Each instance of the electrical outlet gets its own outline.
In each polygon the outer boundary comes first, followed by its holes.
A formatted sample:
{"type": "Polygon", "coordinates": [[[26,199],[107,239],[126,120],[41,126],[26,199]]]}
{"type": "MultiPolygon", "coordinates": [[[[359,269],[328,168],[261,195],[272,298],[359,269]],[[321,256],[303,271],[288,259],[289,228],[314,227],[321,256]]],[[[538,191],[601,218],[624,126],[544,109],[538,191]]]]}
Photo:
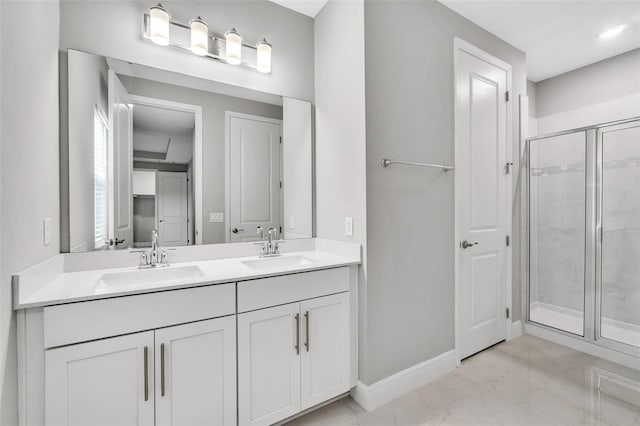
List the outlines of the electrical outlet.
{"type": "Polygon", "coordinates": [[[290,230],[294,230],[295,228],[295,217],[294,215],[290,215],[289,220],[289,228],[290,230]]]}
{"type": "Polygon", "coordinates": [[[210,213],[209,220],[210,223],[220,223],[224,222],[224,213],[220,212],[213,212],[215,213],[210,213]]]}
{"type": "Polygon", "coordinates": [[[345,236],[353,237],[353,217],[345,217],[345,236]]]}
{"type": "Polygon", "coordinates": [[[51,242],[51,218],[47,217],[43,219],[43,245],[45,246],[49,246],[51,242]]]}

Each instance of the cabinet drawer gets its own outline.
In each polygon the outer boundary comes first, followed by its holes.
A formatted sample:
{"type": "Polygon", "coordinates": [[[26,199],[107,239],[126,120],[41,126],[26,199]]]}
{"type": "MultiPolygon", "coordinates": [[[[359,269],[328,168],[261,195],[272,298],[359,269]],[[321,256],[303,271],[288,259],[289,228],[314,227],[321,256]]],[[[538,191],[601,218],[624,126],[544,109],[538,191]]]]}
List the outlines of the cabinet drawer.
{"type": "Polygon", "coordinates": [[[349,267],[338,268],[281,276],[239,282],[237,291],[238,303],[238,313],[269,307],[341,292],[349,291],[349,267]]]}
{"type": "Polygon", "coordinates": [[[47,348],[157,328],[188,322],[234,314],[235,310],[235,283],[224,284],[152,293],[52,306],[44,308],[44,344],[47,348]]]}

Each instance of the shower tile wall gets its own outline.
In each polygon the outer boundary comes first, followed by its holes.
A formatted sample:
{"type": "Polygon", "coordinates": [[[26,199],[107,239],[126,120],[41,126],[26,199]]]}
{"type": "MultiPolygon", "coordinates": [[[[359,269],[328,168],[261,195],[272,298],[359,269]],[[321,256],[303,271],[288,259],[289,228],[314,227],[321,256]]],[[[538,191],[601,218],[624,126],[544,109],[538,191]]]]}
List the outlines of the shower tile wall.
{"type": "Polygon", "coordinates": [[[531,303],[538,302],[582,314],[584,307],[584,269],[585,233],[585,132],[534,141],[531,146],[530,205],[531,265],[530,269],[531,303]]]}
{"type": "Polygon", "coordinates": [[[606,132],[603,137],[603,168],[602,197],[603,203],[602,284],[602,301],[601,306],[603,318],[619,321],[640,327],[640,126],[635,128],[606,132]]]}

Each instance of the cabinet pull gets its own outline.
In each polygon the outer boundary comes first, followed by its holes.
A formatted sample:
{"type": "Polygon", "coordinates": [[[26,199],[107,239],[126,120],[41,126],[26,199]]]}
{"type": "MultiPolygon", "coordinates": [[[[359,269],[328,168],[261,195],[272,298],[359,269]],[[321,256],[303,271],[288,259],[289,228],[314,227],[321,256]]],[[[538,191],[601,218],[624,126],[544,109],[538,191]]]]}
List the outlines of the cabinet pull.
{"type": "Polygon", "coordinates": [[[305,343],[306,351],[309,352],[309,322],[310,318],[309,311],[306,311],[304,315],[306,322],[306,339],[305,343]]]}
{"type": "Polygon", "coordinates": [[[148,347],[144,345],[144,397],[144,401],[148,401],[149,396],[148,381],[148,347]]]}
{"type": "Polygon", "coordinates": [[[165,347],[164,343],[161,343],[160,348],[160,359],[161,357],[160,363],[161,363],[160,367],[161,369],[160,373],[161,383],[161,396],[164,397],[165,395],[165,347]]]}
{"type": "Polygon", "coordinates": [[[296,345],[295,343],[296,354],[298,354],[298,356],[300,352],[299,348],[300,338],[300,318],[299,314],[297,314],[295,315],[296,325],[296,345]]]}

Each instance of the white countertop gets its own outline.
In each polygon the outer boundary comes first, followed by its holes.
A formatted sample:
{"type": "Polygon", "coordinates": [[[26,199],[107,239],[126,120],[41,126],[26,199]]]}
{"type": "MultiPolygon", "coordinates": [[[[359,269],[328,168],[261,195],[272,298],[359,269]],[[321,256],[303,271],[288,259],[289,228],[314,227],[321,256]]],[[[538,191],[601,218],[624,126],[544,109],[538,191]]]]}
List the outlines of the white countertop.
{"type": "MultiPolygon", "coordinates": [[[[110,288],[99,284],[105,274],[140,271],[137,266],[118,268],[87,270],[72,272],[49,272],[42,275],[36,291],[20,292],[21,280],[26,279],[34,280],[32,274],[28,277],[19,276],[14,282],[14,309],[20,309],[65,303],[90,300],[199,286],[206,284],[220,284],[286,274],[295,273],[360,264],[360,258],[315,249],[307,251],[292,252],[284,254],[280,257],[300,256],[311,262],[310,264],[291,266],[278,266],[257,270],[243,263],[243,261],[259,259],[257,256],[215,259],[176,263],[166,268],[175,268],[196,266],[203,272],[202,276],[161,282],[157,284],[151,283],[135,284],[110,288]]],[[[33,288],[33,283],[28,284],[33,288]]]]}

